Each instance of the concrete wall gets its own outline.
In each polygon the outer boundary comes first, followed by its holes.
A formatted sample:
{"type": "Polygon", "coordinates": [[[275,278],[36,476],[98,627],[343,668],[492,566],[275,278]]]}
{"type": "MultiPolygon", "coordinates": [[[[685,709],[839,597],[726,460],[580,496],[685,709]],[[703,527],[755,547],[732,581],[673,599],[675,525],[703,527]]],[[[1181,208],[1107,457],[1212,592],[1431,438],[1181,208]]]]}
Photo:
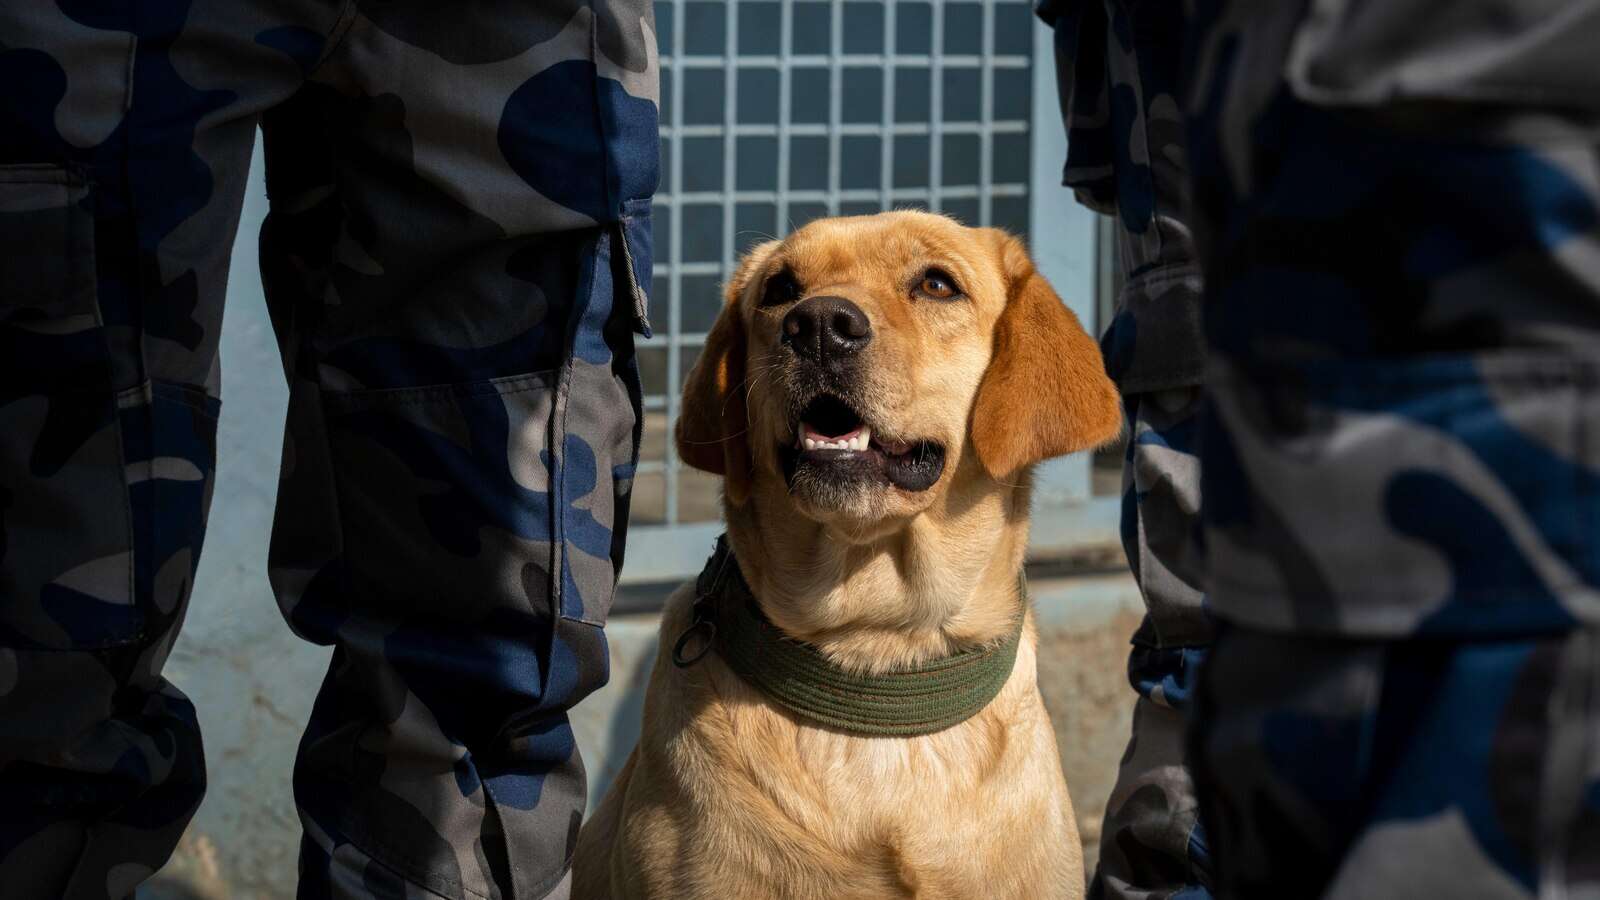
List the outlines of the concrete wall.
{"type": "MultiPolygon", "coordinates": [[[[288,898],[294,895],[299,827],[292,802],[290,776],[296,744],[330,653],[294,638],[280,618],[264,572],[287,392],[260,292],[255,246],[265,202],[258,152],[236,247],[222,348],[224,389],[217,485],[210,527],[187,625],[166,672],[194,701],[204,730],[210,777],[210,792],[171,863],[140,896],[154,898],[288,898]]],[[[1128,733],[1132,696],[1125,679],[1126,641],[1138,621],[1139,599],[1125,575],[1038,582],[1032,585],[1041,621],[1040,683],[1053,717],[1086,844],[1097,841],[1101,811],[1128,733]]],[[[621,764],[637,735],[643,684],[654,658],[656,625],[654,616],[623,616],[610,624],[613,681],[575,711],[575,729],[592,777],[593,798],[597,798],[621,764]]]]}

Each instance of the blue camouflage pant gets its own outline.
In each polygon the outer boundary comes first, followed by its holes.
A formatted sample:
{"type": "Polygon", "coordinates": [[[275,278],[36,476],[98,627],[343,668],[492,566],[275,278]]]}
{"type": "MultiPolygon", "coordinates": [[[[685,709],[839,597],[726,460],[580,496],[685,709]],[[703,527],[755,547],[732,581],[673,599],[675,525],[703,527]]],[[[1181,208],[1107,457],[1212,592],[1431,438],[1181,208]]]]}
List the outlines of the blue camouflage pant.
{"type": "Polygon", "coordinates": [[[219,393],[217,349],[227,268],[257,125],[264,133],[270,214],[261,234],[261,272],[291,394],[269,570],[286,621],[304,639],[335,648],[295,764],[302,897],[534,898],[561,895],[585,799],[584,775],[565,712],[608,677],[603,625],[619,570],[641,422],[634,333],[643,333],[650,258],[649,198],[657,181],[657,77],[651,4],[639,0],[459,5],[351,0],[37,2],[0,5],[0,741],[0,894],[8,898],[124,898],[165,862],[205,790],[202,745],[190,701],[160,675],[188,605],[212,488],[219,393]]]}
{"type": "MultiPolygon", "coordinates": [[[[1106,341],[1108,359],[1140,368],[1203,358],[1204,392],[1192,426],[1146,420],[1150,385],[1122,382],[1131,404],[1129,555],[1144,583],[1152,524],[1159,516],[1198,532],[1205,606],[1224,627],[1210,652],[1136,649],[1130,671],[1144,698],[1108,820],[1096,890],[1127,896],[1170,896],[1209,857],[1211,889],[1228,897],[1600,896],[1600,609],[1594,602],[1600,559],[1592,518],[1600,294],[1600,78],[1589,56],[1600,43],[1598,4],[1488,0],[1461,4],[1197,2],[1190,5],[1108,0],[1104,46],[1068,44],[1062,67],[1072,155],[1066,175],[1084,200],[1119,215],[1128,284],[1137,284],[1164,209],[1162,166],[1188,171],[1189,202],[1177,208],[1206,276],[1197,308],[1126,296],[1106,341]],[[1179,844],[1183,762],[1198,786],[1202,841],[1179,844]],[[1187,754],[1171,737],[1171,721],[1147,714],[1174,689],[1192,715],[1187,754]],[[1170,504],[1140,484],[1205,504],[1170,504]]],[[[1057,4],[1058,49],[1065,19],[1090,17],[1072,4],[1057,4]]],[[[1153,622],[1162,618],[1161,591],[1144,584],[1153,622]]],[[[1185,572],[1193,553],[1157,554],[1185,572]]]]}
{"type": "Polygon", "coordinates": [[[1600,444],[1600,66],[1600,3],[1497,0],[1452,4],[1333,2],[1308,10],[1263,2],[1197,3],[1187,60],[1192,222],[1207,278],[1203,320],[1210,350],[1200,436],[1208,602],[1227,626],[1200,675],[1192,750],[1221,893],[1234,897],[1600,896],[1600,527],[1600,444]]]}
{"type": "Polygon", "coordinates": [[[1130,683],[1137,693],[1132,734],[1108,800],[1090,897],[1129,900],[1208,896],[1211,861],[1185,753],[1185,716],[1190,706],[1189,682],[1213,636],[1192,544],[1199,521],[1200,492],[1197,427],[1206,354],[1200,323],[1202,282],[1185,208],[1184,120],[1180,105],[1180,58],[1187,21],[1177,4],[1090,0],[1048,0],[1038,10],[1053,26],[1061,99],[1069,138],[1064,180],[1082,204],[1116,218],[1120,271],[1116,313],[1101,342],[1108,368],[1124,399],[1128,438],[1123,470],[1122,544],[1148,610],[1127,663],[1130,683]]]}

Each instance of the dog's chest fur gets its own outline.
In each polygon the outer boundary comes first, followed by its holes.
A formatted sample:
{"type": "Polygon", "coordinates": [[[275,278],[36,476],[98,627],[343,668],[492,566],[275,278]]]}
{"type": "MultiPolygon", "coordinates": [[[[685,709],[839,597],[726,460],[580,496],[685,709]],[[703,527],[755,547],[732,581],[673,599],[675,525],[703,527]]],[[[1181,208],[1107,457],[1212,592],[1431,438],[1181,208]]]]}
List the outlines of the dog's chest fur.
{"type": "MultiPolygon", "coordinates": [[[[616,817],[611,869],[628,881],[614,896],[731,897],[1072,897],[1082,892],[1078,839],[1051,729],[1034,684],[1033,641],[1025,640],[1012,678],[990,706],[969,721],[936,734],[913,738],[865,738],[802,726],[767,703],[713,656],[685,671],[659,658],[646,704],[644,737],[611,797],[595,818],[616,817]]],[[[688,618],[689,595],[682,591],[670,601],[663,625],[663,655],[688,618]]]]}

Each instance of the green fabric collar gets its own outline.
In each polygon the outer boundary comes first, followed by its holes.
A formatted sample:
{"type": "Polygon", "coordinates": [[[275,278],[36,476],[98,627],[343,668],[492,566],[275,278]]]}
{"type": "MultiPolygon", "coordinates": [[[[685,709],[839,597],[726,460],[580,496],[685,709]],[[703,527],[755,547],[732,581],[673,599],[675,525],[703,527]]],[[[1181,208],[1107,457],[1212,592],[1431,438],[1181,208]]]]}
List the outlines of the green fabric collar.
{"type": "Polygon", "coordinates": [[[966,720],[987,705],[999,692],[1011,674],[1020,640],[1022,619],[1019,611],[1017,625],[999,645],[966,651],[913,668],[872,675],[849,672],[834,664],[813,646],[787,637],[761,613],[724,536],[697,581],[693,623],[677,638],[671,656],[678,667],[692,666],[714,648],[732,670],[779,705],[805,719],[840,731],[871,736],[906,736],[934,733],[966,720]]]}

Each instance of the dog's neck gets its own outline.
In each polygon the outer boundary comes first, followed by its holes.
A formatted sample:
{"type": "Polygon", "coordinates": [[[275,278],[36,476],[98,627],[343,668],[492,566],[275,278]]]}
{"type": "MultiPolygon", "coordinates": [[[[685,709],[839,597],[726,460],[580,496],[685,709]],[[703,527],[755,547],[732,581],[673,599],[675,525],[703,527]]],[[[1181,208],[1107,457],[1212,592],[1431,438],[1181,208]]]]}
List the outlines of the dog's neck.
{"type": "Polygon", "coordinates": [[[911,666],[1000,639],[1014,628],[1021,604],[1018,576],[1026,547],[1030,478],[1009,486],[983,477],[954,480],[932,509],[866,540],[796,513],[781,485],[775,490],[754,490],[745,505],[727,508],[729,540],[765,616],[790,636],[811,643],[840,665],[862,671],[880,671],[911,666]]]}

